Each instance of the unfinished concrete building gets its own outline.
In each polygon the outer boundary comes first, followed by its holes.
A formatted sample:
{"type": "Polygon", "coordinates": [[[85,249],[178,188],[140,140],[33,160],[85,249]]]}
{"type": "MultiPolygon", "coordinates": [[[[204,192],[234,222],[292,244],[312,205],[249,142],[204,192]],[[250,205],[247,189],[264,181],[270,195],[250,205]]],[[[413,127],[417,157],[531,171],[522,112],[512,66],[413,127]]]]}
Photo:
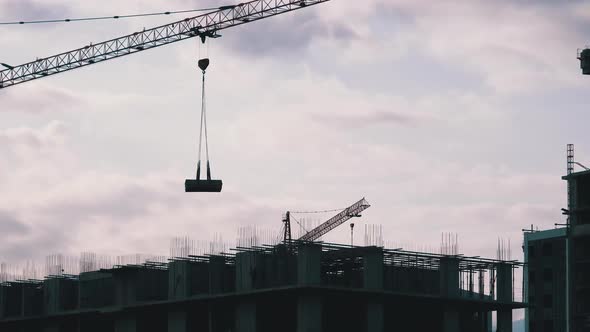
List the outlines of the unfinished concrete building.
{"type": "Polygon", "coordinates": [[[567,228],[558,228],[544,231],[527,230],[524,235],[524,241],[523,246],[525,262],[523,276],[525,292],[524,296],[529,306],[525,311],[525,332],[568,332],[567,301],[567,291],[568,287],[566,270],[567,254],[567,228]]]}
{"type": "Polygon", "coordinates": [[[360,247],[295,241],[286,245],[239,248],[232,254],[172,258],[168,263],[150,263],[122,266],[74,275],[51,276],[41,280],[16,281],[3,283],[0,288],[0,330],[8,332],[24,331],[63,332],[120,332],[153,331],[186,332],[193,331],[236,332],[379,331],[491,331],[491,312],[497,312],[498,331],[512,331],[512,310],[524,307],[523,303],[514,300],[514,272],[521,264],[514,261],[503,261],[456,255],[429,254],[377,247],[360,247]]]}
{"type": "Polygon", "coordinates": [[[563,212],[568,215],[567,240],[567,266],[566,271],[568,287],[568,312],[571,332],[581,332],[590,330],[590,171],[573,172],[573,147],[572,145],[571,162],[568,149],[568,175],[562,178],[568,182],[568,209],[563,212]]]}

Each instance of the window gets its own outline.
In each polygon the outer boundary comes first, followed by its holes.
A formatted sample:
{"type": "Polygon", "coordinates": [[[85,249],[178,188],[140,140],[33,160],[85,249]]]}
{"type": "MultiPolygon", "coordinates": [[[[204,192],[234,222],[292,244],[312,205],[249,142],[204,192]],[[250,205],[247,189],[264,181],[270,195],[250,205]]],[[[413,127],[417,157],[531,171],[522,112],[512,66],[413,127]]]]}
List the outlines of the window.
{"type": "Polygon", "coordinates": [[[535,256],[535,252],[534,248],[535,249],[533,245],[529,245],[528,248],[528,255],[529,259],[534,258],[535,256]]]}
{"type": "Polygon", "coordinates": [[[553,303],[552,302],[552,295],[545,295],[544,298],[544,307],[547,308],[551,308],[553,303]]]}
{"type": "Polygon", "coordinates": [[[553,276],[552,269],[548,268],[545,268],[543,272],[543,278],[545,282],[549,282],[553,281],[553,276]]]}
{"type": "Polygon", "coordinates": [[[535,272],[533,271],[529,271],[529,283],[535,283],[536,278],[535,277],[535,272]]]}
{"type": "Polygon", "coordinates": [[[544,243],[542,247],[542,252],[543,256],[551,256],[552,254],[552,244],[550,243],[544,243]]]}

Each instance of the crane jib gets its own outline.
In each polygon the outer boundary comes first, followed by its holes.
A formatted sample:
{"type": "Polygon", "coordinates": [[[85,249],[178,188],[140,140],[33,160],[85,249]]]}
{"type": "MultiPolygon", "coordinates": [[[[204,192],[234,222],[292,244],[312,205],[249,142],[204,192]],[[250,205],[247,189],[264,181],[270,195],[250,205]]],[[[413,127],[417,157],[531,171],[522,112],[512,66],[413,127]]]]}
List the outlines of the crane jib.
{"type": "Polygon", "coordinates": [[[0,89],[79,68],[153,48],[195,37],[216,37],[218,31],[251,22],[293,11],[310,6],[326,2],[331,0],[256,0],[231,6],[222,6],[219,10],[168,24],[134,33],[107,41],[88,45],[81,48],[16,66],[7,65],[5,70],[0,71],[0,89]]]}
{"type": "Polygon", "coordinates": [[[360,213],[371,206],[364,198],[350,206],[309,232],[302,236],[299,240],[306,241],[314,241],[316,240],[333,229],[339,226],[354,217],[360,216],[360,213]]]}

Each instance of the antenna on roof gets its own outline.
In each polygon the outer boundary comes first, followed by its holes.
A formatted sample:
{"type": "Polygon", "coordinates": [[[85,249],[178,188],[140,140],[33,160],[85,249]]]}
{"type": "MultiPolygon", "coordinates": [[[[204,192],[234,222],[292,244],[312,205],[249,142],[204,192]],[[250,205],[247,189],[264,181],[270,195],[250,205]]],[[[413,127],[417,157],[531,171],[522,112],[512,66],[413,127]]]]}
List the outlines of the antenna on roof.
{"type": "Polygon", "coordinates": [[[569,175],[573,173],[574,171],[574,166],[577,165],[581,167],[586,171],[590,170],[590,168],[587,167],[580,163],[575,161],[574,154],[574,144],[567,144],[567,174],[569,175]]]}
{"type": "Polygon", "coordinates": [[[567,144],[567,173],[568,175],[573,173],[574,169],[574,144],[567,144]]]}

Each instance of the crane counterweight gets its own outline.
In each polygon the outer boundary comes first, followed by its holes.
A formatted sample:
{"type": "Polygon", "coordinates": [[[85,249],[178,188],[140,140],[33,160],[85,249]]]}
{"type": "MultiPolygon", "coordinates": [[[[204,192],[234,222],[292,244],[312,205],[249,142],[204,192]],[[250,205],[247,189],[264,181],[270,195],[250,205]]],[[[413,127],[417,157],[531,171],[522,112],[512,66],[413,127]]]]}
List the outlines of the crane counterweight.
{"type": "Polygon", "coordinates": [[[580,64],[582,71],[583,75],[590,75],[590,48],[587,48],[579,52],[578,60],[579,59],[580,60],[580,64]]]}

